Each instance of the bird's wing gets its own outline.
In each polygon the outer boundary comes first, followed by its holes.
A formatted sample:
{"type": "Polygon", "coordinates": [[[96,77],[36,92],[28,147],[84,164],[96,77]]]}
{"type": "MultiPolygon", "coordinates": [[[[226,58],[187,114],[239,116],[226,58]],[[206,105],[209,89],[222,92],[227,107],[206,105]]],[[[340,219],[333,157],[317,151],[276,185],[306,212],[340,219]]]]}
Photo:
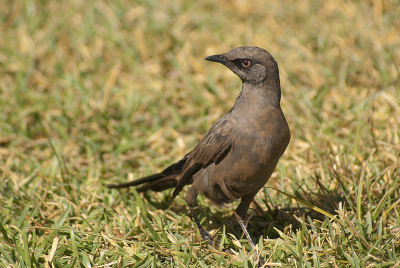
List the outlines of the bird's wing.
{"type": "Polygon", "coordinates": [[[187,160],[183,169],[181,177],[173,193],[174,198],[190,180],[194,174],[198,172],[199,170],[208,166],[213,163],[217,164],[223,160],[232,148],[233,144],[233,128],[229,113],[216,122],[188,156],[187,160]]]}

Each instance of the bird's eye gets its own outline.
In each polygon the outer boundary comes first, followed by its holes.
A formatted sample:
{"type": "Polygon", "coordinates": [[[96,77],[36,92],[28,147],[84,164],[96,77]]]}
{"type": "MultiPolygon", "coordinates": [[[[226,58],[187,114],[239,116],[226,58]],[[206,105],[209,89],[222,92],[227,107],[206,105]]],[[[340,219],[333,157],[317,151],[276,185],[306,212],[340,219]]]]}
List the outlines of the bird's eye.
{"type": "Polygon", "coordinates": [[[251,63],[249,60],[243,60],[241,63],[242,66],[245,67],[250,67],[251,63]]]}

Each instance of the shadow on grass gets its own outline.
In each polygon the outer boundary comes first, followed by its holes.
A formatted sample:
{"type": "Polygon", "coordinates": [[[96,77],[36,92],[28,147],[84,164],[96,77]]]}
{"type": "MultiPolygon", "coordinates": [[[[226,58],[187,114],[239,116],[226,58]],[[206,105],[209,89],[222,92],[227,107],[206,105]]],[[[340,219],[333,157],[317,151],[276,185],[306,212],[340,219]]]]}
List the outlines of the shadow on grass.
{"type": "MultiPolygon", "coordinates": [[[[257,238],[261,236],[273,239],[279,238],[280,236],[277,230],[284,232],[287,227],[295,231],[301,228],[301,224],[298,219],[302,219],[307,224],[310,220],[324,222],[326,216],[307,207],[288,207],[280,208],[275,205],[268,204],[268,199],[263,199],[264,207],[266,206],[271,209],[264,209],[257,201],[253,201],[249,210],[248,217],[248,229],[253,238],[257,238]]],[[[215,213],[211,212],[210,206],[198,205],[194,208],[200,219],[204,218],[208,219],[202,224],[206,230],[221,229],[225,224],[227,232],[233,234],[239,239],[242,235],[242,230],[236,220],[234,214],[234,210],[228,212],[221,208],[219,212],[215,213]]],[[[343,194],[336,191],[330,191],[324,190],[324,194],[318,193],[302,193],[302,199],[333,215],[337,214],[336,211],[340,202],[346,203],[343,194]]],[[[164,198],[157,203],[151,193],[147,192],[143,195],[147,202],[156,209],[166,210],[169,209],[175,213],[181,215],[185,214],[191,219],[187,205],[180,206],[175,204],[171,204],[169,198],[164,198]]]]}

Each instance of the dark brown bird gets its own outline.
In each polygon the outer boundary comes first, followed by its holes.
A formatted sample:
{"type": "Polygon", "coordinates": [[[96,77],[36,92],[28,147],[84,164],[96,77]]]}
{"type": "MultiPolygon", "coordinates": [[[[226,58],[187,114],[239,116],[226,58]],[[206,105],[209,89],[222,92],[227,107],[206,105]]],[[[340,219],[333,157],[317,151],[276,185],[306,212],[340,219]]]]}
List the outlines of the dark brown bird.
{"type": "Polygon", "coordinates": [[[149,190],[158,191],[175,187],[172,197],[176,197],[185,185],[192,184],[185,196],[186,201],[193,218],[203,238],[213,240],[212,236],[202,227],[193,208],[197,195],[202,194],[217,204],[229,203],[240,199],[240,203],[235,212],[236,217],[251,245],[256,248],[246,229],[244,222],[248,209],[255,195],[266,184],[290,141],[290,131],[286,120],[280,106],[281,93],[278,66],[275,60],[268,52],[261,48],[248,46],[236,48],[224,54],[209,56],[204,59],[223,64],[236,74],[243,81],[242,89],[232,109],[212,126],[195,148],[182,159],[159,173],[131,182],[114,185],[108,185],[109,188],[119,188],[145,184],[136,190],[140,192],[149,190]]]}

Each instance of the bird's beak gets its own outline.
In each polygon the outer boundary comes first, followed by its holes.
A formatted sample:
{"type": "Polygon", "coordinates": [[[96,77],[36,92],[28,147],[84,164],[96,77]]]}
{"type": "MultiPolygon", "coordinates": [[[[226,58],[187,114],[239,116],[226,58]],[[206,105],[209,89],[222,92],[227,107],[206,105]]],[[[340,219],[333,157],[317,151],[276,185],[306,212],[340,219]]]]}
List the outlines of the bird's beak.
{"type": "Polygon", "coordinates": [[[225,64],[227,61],[223,55],[211,55],[213,56],[209,56],[204,59],[206,60],[220,63],[225,64]]]}

